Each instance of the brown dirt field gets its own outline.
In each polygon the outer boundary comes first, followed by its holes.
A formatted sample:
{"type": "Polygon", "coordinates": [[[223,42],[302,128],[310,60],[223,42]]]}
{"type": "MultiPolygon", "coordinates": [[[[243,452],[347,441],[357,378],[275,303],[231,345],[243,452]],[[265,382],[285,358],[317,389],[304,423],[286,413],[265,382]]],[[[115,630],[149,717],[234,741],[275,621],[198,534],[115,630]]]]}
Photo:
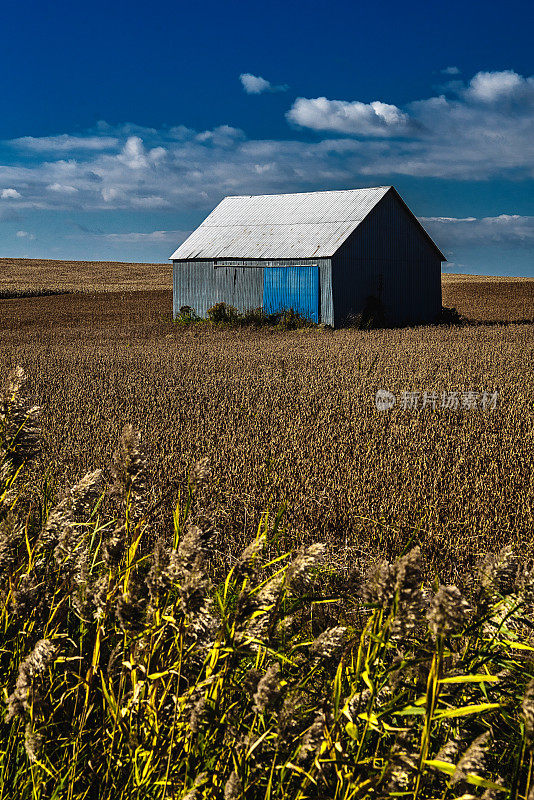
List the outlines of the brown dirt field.
{"type": "Polygon", "coordinates": [[[27,290],[58,290],[75,292],[86,291],[103,291],[107,292],[145,290],[157,290],[172,289],[172,263],[141,263],[49,260],[43,259],[18,259],[2,258],[0,262],[0,291],[27,290]]]}
{"type": "Polygon", "coordinates": [[[172,316],[172,290],[152,291],[143,290],[126,292],[90,292],[26,298],[0,299],[0,331],[3,336],[18,338],[23,332],[27,336],[33,333],[39,337],[47,332],[56,339],[65,335],[77,335],[89,338],[102,335],[119,337],[132,334],[136,328],[145,334],[156,325],[170,323],[172,316]]]}
{"type": "Polygon", "coordinates": [[[470,320],[479,321],[534,321],[534,278],[515,278],[455,275],[442,275],[442,301],[444,306],[457,308],[458,312],[470,320]]]}
{"type": "MultiPolygon", "coordinates": [[[[103,292],[115,294],[136,291],[172,291],[172,267],[171,263],[153,264],[145,263],[70,261],[27,259],[0,259],[0,291],[28,291],[51,290],[70,292],[103,292]]],[[[504,322],[534,320],[534,278],[486,276],[442,273],[443,305],[453,307],[470,320],[504,322]]],[[[62,320],[70,315],[73,320],[79,313],[89,322],[94,311],[87,311],[93,304],[85,305],[74,299],[71,303],[40,307],[60,310],[62,320]]],[[[113,313],[129,315],[133,304],[125,297],[123,303],[110,299],[108,310],[113,306],[113,313]]],[[[163,313],[168,313],[165,306],[163,313]]]]}
{"type": "MultiPolygon", "coordinates": [[[[56,337],[75,330],[89,338],[100,336],[102,327],[106,328],[109,336],[123,336],[125,327],[132,333],[134,327],[142,337],[157,327],[171,322],[172,306],[172,290],[113,291],[97,292],[88,290],[82,293],[64,294],[39,297],[6,299],[0,300],[0,329],[6,335],[17,335],[22,330],[34,329],[39,335],[48,328],[56,337]]],[[[467,318],[477,322],[502,323],[534,321],[534,281],[458,281],[443,285],[443,302],[445,306],[454,307],[467,318]]]]}
{"type": "Polygon", "coordinates": [[[497,276],[479,275],[464,273],[448,273],[442,272],[442,283],[444,284],[469,281],[472,282],[515,282],[534,281],[534,278],[531,278],[523,276],[497,276]]]}

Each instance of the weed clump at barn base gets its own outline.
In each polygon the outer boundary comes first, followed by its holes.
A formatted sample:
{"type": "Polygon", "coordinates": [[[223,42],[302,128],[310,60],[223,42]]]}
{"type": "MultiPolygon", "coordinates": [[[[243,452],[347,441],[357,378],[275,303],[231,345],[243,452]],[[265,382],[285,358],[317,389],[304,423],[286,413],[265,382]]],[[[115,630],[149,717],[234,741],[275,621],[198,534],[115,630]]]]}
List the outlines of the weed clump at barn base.
{"type": "Polygon", "coordinates": [[[235,798],[341,798],[530,797],[533,787],[534,705],[533,570],[509,548],[486,558],[464,592],[425,573],[419,548],[407,549],[393,561],[356,562],[351,570],[337,569],[323,541],[285,551],[282,513],[264,513],[248,544],[225,571],[210,547],[214,532],[203,505],[215,478],[204,459],[193,466],[164,533],[153,528],[153,515],[168,487],[149,485],[146,458],[138,433],[126,424],[109,470],[92,470],[56,497],[40,492],[26,471],[42,445],[39,434],[40,409],[25,398],[25,375],[19,367],[9,375],[0,400],[0,595],[1,599],[0,668],[5,716],[1,724],[0,783],[3,798],[197,798],[228,800],[235,798]]]}
{"type": "Polygon", "coordinates": [[[200,317],[191,306],[181,306],[178,314],[174,319],[174,324],[179,326],[190,325],[208,325],[231,328],[248,327],[258,328],[262,327],[273,326],[281,330],[293,330],[299,328],[314,326],[314,323],[291,308],[286,309],[277,313],[266,313],[263,308],[250,309],[245,311],[240,311],[234,307],[224,302],[217,302],[207,310],[206,318],[200,317]]]}

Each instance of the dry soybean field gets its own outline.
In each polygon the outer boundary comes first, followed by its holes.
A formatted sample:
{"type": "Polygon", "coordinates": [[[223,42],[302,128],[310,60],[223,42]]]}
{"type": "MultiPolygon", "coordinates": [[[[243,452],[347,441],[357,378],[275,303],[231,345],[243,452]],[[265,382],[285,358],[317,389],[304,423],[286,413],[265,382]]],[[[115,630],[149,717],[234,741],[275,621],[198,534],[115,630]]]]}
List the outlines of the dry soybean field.
{"type": "MultiPolygon", "coordinates": [[[[227,561],[248,541],[262,511],[286,504],[286,543],[328,541],[340,563],[400,553],[409,543],[419,544],[428,567],[448,580],[470,569],[481,554],[509,542],[519,545],[525,556],[532,553],[534,418],[534,322],[533,281],[477,279],[466,276],[445,276],[443,302],[479,324],[367,331],[306,329],[292,331],[179,327],[170,321],[171,292],[149,284],[137,292],[93,292],[89,284],[84,293],[0,300],[1,371],[20,363],[27,372],[36,402],[43,406],[44,460],[56,487],[75,480],[87,470],[108,465],[121,428],[128,421],[138,428],[147,447],[155,499],[174,484],[182,485],[193,462],[207,455],[213,468],[206,499],[217,533],[213,544],[227,561]],[[374,400],[379,389],[390,391],[396,402],[390,410],[377,410],[374,400]]],[[[60,282],[34,285],[22,275],[18,289],[66,288],[60,282]]]]}

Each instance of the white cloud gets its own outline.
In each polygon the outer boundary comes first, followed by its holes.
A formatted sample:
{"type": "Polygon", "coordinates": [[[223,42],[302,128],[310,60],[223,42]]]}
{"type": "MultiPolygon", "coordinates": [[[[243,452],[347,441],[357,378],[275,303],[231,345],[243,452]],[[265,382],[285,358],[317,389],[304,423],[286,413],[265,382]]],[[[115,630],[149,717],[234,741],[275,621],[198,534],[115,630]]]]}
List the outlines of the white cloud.
{"type": "Polygon", "coordinates": [[[160,242],[165,243],[172,244],[176,243],[177,245],[189,235],[190,231],[175,230],[171,231],[158,230],[149,233],[139,232],[115,233],[103,234],[102,238],[112,243],[122,244],[129,243],[156,243],[160,242]]]}
{"type": "Polygon", "coordinates": [[[131,203],[133,207],[144,208],[148,209],[153,208],[162,208],[170,205],[169,200],[161,196],[155,195],[149,196],[135,196],[131,198],[131,203]]]}
{"type": "Polygon", "coordinates": [[[286,85],[273,85],[267,80],[260,76],[256,76],[249,73],[242,73],[239,77],[244,90],[248,94],[260,94],[266,92],[281,92],[286,91],[289,87],[286,85]]]}
{"type": "Polygon", "coordinates": [[[270,87],[270,82],[259,76],[255,76],[249,73],[244,73],[239,76],[245,92],[249,94],[259,94],[269,89],[270,87]]]}
{"type": "Polygon", "coordinates": [[[20,199],[22,196],[16,189],[12,188],[5,188],[0,193],[0,199],[20,199]]]}
{"type": "Polygon", "coordinates": [[[312,99],[297,98],[287,115],[288,120],[297,125],[320,131],[331,131],[341,133],[368,136],[391,136],[406,135],[410,132],[411,126],[409,116],[400,110],[397,106],[377,101],[366,104],[358,101],[327,100],[326,96],[312,99]]]}
{"type": "Polygon", "coordinates": [[[534,217],[509,214],[502,214],[497,216],[477,218],[473,217],[461,218],[437,217],[423,217],[419,219],[431,235],[448,248],[463,244],[482,244],[490,242],[511,245],[527,246],[531,247],[534,243],[534,217]]]}
{"type": "Polygon", "coordinates": [[[56,136],[34,137],[30,136],[22,137],[10,140],[8,144],[19,149],[37,152],[61,152],[77,150],[89,150],[98,151],[112,149],[117,146],[117,139],[114,137],[94,135],[80,136],[76,136],[65,134],[56,136]]]}
{"type": "Polygon", "coordinates": [[[241,129],[226,125],[221,125],[212,130],[204,131],[194,135],[195,142],[207,143],[215,146],[226,147],[233,146],[237,141],[246,139],[246,135],[241,129]]]}
{"type": "Polygon", "coordinates": [[[18,230],[15,237],[28,240],[33,240],[35,239],[35,235],[27,231],[23,230],[18,230]]]}
{"type": "Polygon", "coordinates": [[[62,184],[57,182],[47,186],[47,190],[51,191],[66,194],[72,194],[78,191],[75,187],[68,185],[62,184]]]}
{"type": "Polygon", "coordinates": [[[117,188],[111,187],[104,187],[101,191],[102,198],[106,203],[110,203],[124,196],[117,188]]]}
{"type": "Polygon", "coordinates": [[[441,73],[446,75],[453,76],[459,75],[461,71],[458,67],[454,66],[450,66],[441,70],[441,73]]]}
{"type": "Polygon", "coordinates": [[[145,169],[153,165],[159,164],[165,157],[167,153],[166,148],[159,146],[147,149],[141,137],[137,136],[128,136],[118,157],[119,160],[129,168],[135,170],[145,169]]]}
{"type": "Polygon", "coordinates": [[[531,101],[534,96],[534,78],[524,78],[511,70],[497,72],[479,72],[471,80],[465,94],[467,98],[489,103],[493,103],[500,100],[516,97],[526,97],[530,95],[531,101]]]}
{"type": "Polygon", "coordinates": [[[122,151],[118,157],[125,165],[131,169],[141,169],[148,166],[148,160],[145,151],[142,139],[137,136],[131,136],[126,141],[123,147],[122,151]]]}

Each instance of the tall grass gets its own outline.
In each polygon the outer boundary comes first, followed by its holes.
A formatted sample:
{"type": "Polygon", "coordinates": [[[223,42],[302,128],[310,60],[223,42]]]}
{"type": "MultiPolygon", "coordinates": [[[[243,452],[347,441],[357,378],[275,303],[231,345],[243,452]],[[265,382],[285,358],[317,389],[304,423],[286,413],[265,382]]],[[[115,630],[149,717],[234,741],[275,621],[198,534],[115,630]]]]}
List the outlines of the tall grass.
{"type": "Polygon", "coordinates": [[[508,549],[486,559],[464,597],[456,586],[442,586],[424,576],[419,548],[408,549],[394,561],[355,565],[353,571],[337,570],[323,542],[284,551],[283,514],[264,513],[252,539],[227,573],[222,575],[210,551],[210,529],[198,497],[207,495],[214,478],[205,459],[194,464],[164,536],[156,536],[151,522],[158,503],[147,484],[146,458],[137,431],[125,426],[110,469],[91,471],[57,498],[25,481],[26,467],[39,450],[39,409],[26,400],[22,369],[11,373],[0,400],[0,498],[1,628],[0,671],[5,714],[0,730],[0,799],[13,798],[222,798],[286,798],[410,798],[533,797],[532,748],[534,739],[533,624],[534,572],[508,549]]]}

